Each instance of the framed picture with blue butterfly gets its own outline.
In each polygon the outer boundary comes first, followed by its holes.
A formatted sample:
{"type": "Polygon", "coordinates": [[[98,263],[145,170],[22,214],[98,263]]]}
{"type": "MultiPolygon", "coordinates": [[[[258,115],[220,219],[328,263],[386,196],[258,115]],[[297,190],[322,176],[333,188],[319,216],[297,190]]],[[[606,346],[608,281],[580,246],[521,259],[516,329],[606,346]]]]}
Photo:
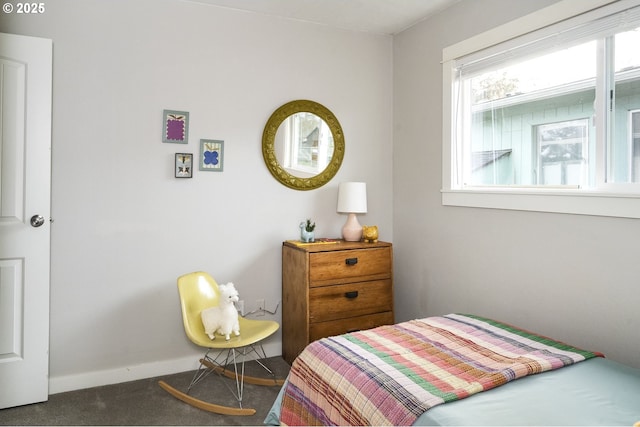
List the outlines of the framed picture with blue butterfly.
{"type": "Polygon", "coordinates": [[[200,139],[200,156],[199,171],[214,171],[221,172],[223,171],[224,157],[224,141],[220,140],[200,139]]]}
{"type": "Polygon", "coordinates": [[[175,178],[192,178],[193,174],[193,153],[175,153],[175,178]]]}

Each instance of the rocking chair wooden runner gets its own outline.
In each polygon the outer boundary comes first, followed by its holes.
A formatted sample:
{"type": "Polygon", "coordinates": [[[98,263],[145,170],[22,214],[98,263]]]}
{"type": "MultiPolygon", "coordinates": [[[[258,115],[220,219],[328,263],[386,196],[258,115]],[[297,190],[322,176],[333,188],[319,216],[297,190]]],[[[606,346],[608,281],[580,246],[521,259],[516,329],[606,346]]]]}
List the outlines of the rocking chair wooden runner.
{"type": "Polygon", "coordinates": [[[216,281],[207,272],[194,272],[178,277],[178,286],[184,327],[186,334],[191,341],[207,350],[186,392],[180,391],[163,381],[159,381],[159,385],[174,397],[197,408],[220,414],[233,415],[255,415],[256,409],[242,407],[242,401],[245,382],[260,385],[281,386],[284,381],[276,379],[274,374],[264,363],[266,355],[260,342],[277,331],[279,327],[278,322],[239,318],[240,336],[232,335],[228,341],[222,336],[218,336],[212,341],[205,333],[200,314],[202,309],[217,305],[220,293],[216,281]],[[238,402],[238,407],[225,406],[200,400],[188,394],[195,385],[213,372],[235,380],[235,390],[225,381],[238,402]],[[244,375],[244,360],[253,355],[258,357],[254,360],[270,374],[271,378],[261,378],[244,375]]]}

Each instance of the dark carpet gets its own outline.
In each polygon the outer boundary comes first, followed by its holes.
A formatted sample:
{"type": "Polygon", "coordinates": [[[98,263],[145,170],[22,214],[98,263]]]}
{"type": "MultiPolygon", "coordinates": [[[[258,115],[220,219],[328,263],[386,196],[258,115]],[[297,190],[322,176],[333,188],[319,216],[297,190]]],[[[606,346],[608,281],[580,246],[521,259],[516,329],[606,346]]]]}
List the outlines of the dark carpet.
{"type": "MultiPolygon", "coordinates": [[[[97,426],[112,425],[173,425],[177,426],[196,425],[261,425],[281,388],[244,384],[243,407],[256,409],[256,414],[252,416],[233,416],[214,414],[188,405],[171,396],[158,385],[158,381],[163,380],[180,391],[185,391],[193,376],[194,371],[56,394],[50,396],[47,402],[0,410],[0,425],[39,425],[58,426],[93,425],[97,426]]],[[[237,402],[227,386],[236,387],[233,380],[212,374],[194,387],[189,395],[210,402],[229,406],[237,407],[237,402]]],[[[289,371],[289,366],[280,356],[267,359],[268,365],[276,374],[277,378],[285,378],[289,371]]],[[[254,362],[246,362],[246,375],[263,376],[267,374],[254,362]]]]}

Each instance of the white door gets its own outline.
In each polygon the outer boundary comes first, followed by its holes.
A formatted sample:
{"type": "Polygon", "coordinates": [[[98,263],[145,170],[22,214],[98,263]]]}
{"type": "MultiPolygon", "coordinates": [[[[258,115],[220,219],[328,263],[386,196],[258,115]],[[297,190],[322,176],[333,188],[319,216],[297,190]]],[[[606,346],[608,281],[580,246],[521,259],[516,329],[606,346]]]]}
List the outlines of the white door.
{"type": "Polygon", "coordinates": [[[0,409],[48,400],[50,241],[51,133],[52,44],[51,40],[0,33],[0,409]]]}

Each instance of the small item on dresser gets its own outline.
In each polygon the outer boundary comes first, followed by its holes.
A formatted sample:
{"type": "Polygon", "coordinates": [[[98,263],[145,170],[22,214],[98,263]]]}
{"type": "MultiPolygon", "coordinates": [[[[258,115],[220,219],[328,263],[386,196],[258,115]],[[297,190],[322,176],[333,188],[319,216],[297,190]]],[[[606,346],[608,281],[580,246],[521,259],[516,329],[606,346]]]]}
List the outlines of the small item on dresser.
{"type": "Polygon", "coordinates": [[[230,340],[230,334],[233,332],[235,336],[240,336],[240,331],[238,317],[238,312],[233,302],[239,302],[239,295],[233,283],[230,282],[226,284],[220,284],[218,287],[220,291],[219,302],[218,306],[207,308],[201,311],[201,316],[205,331],[211,340],[215,340],[215,334],[224,335],[226,340],[230,340]]]}
{"type": "Polygon", "coordinates": [[[377,243],[378,241],[378,227],[376,226],[371,226],[363,225],[363,241],[366,243],[377,243]]]}
{"type": "Polygon", "coordinates": [[[313,242],[315,241],[314,232],[316,226],[315,222],[312,223],[310,219],[306,219],[306,224],[304,221],[299,224],[299,227],[301,231],[301,241],[305,243],[313,242]]]}

